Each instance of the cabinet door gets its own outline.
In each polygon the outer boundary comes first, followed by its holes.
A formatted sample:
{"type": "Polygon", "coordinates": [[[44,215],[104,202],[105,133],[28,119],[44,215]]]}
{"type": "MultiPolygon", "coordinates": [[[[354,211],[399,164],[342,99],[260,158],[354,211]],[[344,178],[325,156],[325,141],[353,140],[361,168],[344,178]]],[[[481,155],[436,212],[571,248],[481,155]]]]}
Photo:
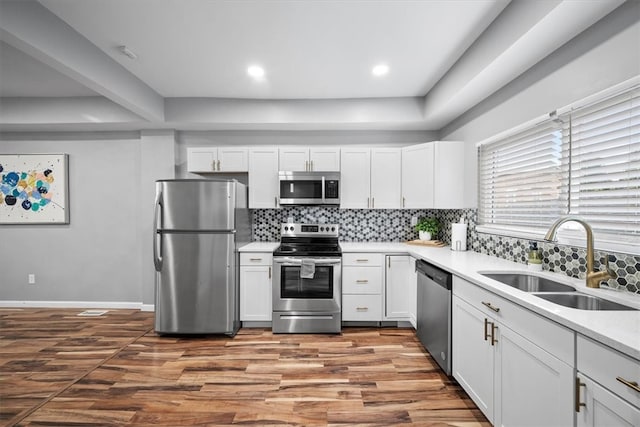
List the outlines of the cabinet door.
{"type": "Polygon", "coordinates": [[[463,142],[449,142],[437,141],[434,147],[434,203],[433,207],[438,208],[445,209],[464,208],[464,182],[465,170],[464,161],[465,155],[463,142]]]}
{"type": "Polygon", "coordinates": [[[401,182],[403,199],[403,208],[412,209],[418,209],[433,208],[434,204],[434,143],[427,143],[414,146],[406,147],[402,148],[402,178],[401,182]]]}
{"type": "Polygon", "coordinates": [[[401,208],[401,148],[376,148],[371,150],[371,208],[378,209],[401,208]]]}
{"type": "Polygon", "coordinates": [[[309,155],[309,150],[305,147],[287,147],[279,149],[279,170],[284,171],[306,171],[310,170],[309,155]]]}
{"type": "Polygon", "coordinates": [[[388,320],[395,320],[410,321],[410,310],[411,300],[410,296],[412,287],[410,282],[412,274],[411,265],[411,257],[406,255],[390,255],[386,257],[386,287],[385,318],[388,320]]]}
{"type": "Polygon", "coordinates": [[[577,379],[580,383],[579,392],[576,397],[579,403],[583,403],[577,414],[577,427],[583,427],[610,426],[626,426],[631,427],[640,425],[640,409],[630,404],[600,385],[584,375],[578,372],[577,379]]]}
{"type": "Polygon", "coordinates": [[[416,263],[416,259],[412,257],[410,259],[410,264],[408,276],[409,276],[408,296],[409,302],[409,321],[415,330],[417,326],[417,275],[415,263],[416,263]]]}
{"type": "Polygon", "coordinates": [[[340,156],[341,158],[341,175],[340,180],[341,202],[340,207],[345,208],[364,209],[369,208],[370,202],[370,150],[367,148],[342,148],[340,156]]]}
{"type": "Polygon", "coordinates": [[[494,398],[494,348],[489,341],[485,339],[485,328],[489,329],[491,325],[484,322],[492,322],[492,319],[488,318],[479,310],[454,295],[453,299],[452,320],[452,361],[453,375],[492,424],[493,422],[494,398]]]}
{"type": "Polygon", "coordinates": [[[216,171],[217,152],[217,148],[213,147],[191,147],[187,149],[187,168],[188,172],[212,172],[216,171]]]}
{"type": "Polygon", "coordinates": [[[499,323],[496,334],[497,338],[495,361],[495,398],[494,425],[507,426],[573,426],[573,397],[574,393],[573,368],[509,328],[499,323]]]}
{"type": "Polygon", "coordinates": [[[249,193],[249,208],[278,208],[278,148],[254,148],[249,151],[249,171],[248,175],[249,193]]]}
{"type": "Polygon", "coordinates": [[[340,148],[324,147],[319,147],[309,149],[310,170],[315,171],[340,171],[340,148]]]}
{"type": "Polygon", "coordinates": [[[218,147],[218,158],[220,166],[219,171],[226,172],[248,172],[248,149],[243,147],[218,147]]]}
{"type": "Polygon", "coordinates": [[[272,321],[272,299],[271,266],[243,266],[240,270],[240,321],[272,321]]]}

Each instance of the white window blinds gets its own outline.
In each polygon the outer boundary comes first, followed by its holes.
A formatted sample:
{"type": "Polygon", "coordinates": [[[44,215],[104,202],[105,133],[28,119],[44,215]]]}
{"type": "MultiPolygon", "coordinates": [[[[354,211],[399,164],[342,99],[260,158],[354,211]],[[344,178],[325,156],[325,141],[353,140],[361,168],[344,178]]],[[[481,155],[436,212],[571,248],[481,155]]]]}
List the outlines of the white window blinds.
{"type": "Polygon", "coordinates": [[[640,89],[636,89],[571,113],[564,134],[565,141],[563,155],[565,159],[566,179],[565,184],[569,189],[568,212],[582,216],[601,234],[623,235],[640,237],[640,89]]]}
{"type": "Polygon", "coordinates": [[[559,119],[551,120],[479,148],[479,225],[536,232],[546,229],[558,216],[571,213],[585,217],[598,235],[637,242],[640,235],[640,88],[636,87],[623,93],[562,115],[559,119]]]}
{"type": "Polygon", "coordinates": [[[541,227],[545,223],[550,223],[564,212],[566,204],[566,192],[563,188],[563,175],[561,158],[562,152],[562,129],[554,123],[549,122],[494,143],[479,148],[479,186],[480,196],[478,216],[481,224],[523,227],[541,227]]]}

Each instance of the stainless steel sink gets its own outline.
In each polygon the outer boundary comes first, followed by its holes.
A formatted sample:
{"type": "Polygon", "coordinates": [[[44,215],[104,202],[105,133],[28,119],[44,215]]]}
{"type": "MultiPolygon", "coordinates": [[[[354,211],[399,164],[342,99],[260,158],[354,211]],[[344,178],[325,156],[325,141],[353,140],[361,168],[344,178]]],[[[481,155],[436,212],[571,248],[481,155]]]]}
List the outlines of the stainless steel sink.
{"type": "Polygon", "coordinates": [[[530,275],[522,273],[480,273],[484,276],[521,290],[527,292],[572,292],[576,290],[573,287],[542,277],[530,275]]]}
{"type": "Polygon", "coordinates": [[[535,295],[538,297],[562,306],[583,310],[637,310],[634,308],[630,307],[594,296],[578,293],[542,293],[535,295]]]}

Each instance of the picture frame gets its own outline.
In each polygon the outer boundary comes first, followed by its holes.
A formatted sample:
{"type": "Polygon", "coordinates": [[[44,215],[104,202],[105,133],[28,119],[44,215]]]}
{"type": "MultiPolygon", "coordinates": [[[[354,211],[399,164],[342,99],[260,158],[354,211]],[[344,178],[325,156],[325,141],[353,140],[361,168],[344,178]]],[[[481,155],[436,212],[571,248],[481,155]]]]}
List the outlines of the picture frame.
{"type": "Polygon", "coordinates": [[[0,224],[69,224],[69,219],[68,154],[0,154],[0,224]]]}

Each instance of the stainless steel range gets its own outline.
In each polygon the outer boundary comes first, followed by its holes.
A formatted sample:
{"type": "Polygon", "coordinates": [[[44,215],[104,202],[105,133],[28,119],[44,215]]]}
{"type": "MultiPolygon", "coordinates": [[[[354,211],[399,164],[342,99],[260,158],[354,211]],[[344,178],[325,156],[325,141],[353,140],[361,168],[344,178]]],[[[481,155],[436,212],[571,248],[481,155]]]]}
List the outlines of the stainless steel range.
{"type": "Polygon", "coordinates": [[[274,252],[273,265],[273,306],[272,329],[273,333],[341,333],[341,249],[338,242],[338,224],[307,224],[287,223],[281,225],[281,244],[274,252]]]}

